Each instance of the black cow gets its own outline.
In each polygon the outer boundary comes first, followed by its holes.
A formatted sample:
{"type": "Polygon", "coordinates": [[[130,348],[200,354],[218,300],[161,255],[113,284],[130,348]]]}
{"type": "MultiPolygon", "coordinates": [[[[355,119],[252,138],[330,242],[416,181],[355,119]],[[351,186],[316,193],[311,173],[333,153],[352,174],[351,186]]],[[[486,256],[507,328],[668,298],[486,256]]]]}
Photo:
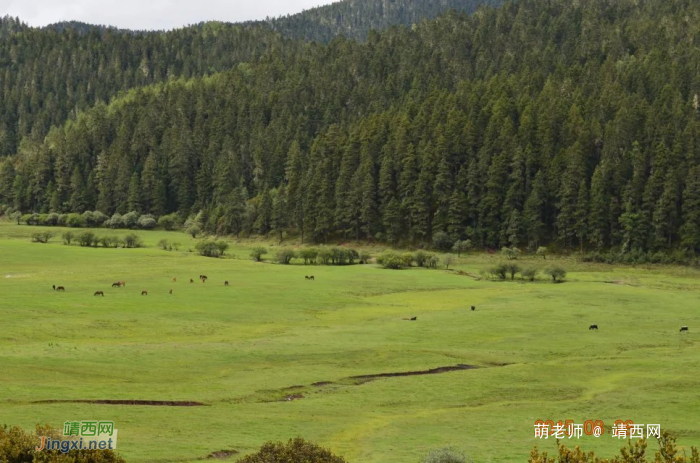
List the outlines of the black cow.
{"type": "Polygon", "coordinates": [[[413,317],[409,320],[413,321],[417,321],[417,317],[413,317]]]}
{"type": "Polygon", "coordinates": [[[55,292],[56,289],[56,285],[53,285],[52,287],[55,292]]]}
{"type": "Polygon", "coordinates": [[[225,281],[225,286],[229,286],[229,281],[225,281]]]}
{"type": "Polygon", "coordinates": [[[475,306],[471,306],[471,310],[474,311],[476,310],[476,307],[475,306]]]}
{"type": "Polygon", "coordinates": [[[680,330],[680,332],[689,332],[689,330],[688,326],[682,326],[680,330]]]}
{"type": "Polygon", "coordinates": [[[589,330],[598,330],[598,325],[594,324],[595,325],[590,325],[589,330]]]}

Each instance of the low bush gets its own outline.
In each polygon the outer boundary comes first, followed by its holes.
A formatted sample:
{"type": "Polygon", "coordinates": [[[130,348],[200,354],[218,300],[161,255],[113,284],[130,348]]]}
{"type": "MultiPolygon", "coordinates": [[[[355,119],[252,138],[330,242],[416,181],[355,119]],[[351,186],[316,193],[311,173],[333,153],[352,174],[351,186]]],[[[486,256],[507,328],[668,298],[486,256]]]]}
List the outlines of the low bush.
{"type": "Polygon", "coordinates": [[[238,460],[238,463],[346,463],[345,459],[335,455],[329,450],[300,438],[290,439],[286,444],[281,442],[276,443],[270,442],[264,444],[258,452],[238,460]]]}
{"type": "Polygon", "coordinates": [[[280,264],[285,265],[289,265],[292,259],[296,258],[296,252],[292,249],[285,248],[278,251],[275,256],[275,261],[280,264]]]}
{"type": "Polygon", "coordinates": [[[123,240],[123,244],[125,248],[138,248],[143,247],[143,244],[141,239],[138,235],[134,233],[130,233],[125,236],[123,240]]]}
{"type": "Polygon", "coordinates": [[[38,232],[40,233],[36,233],[32,234],[32,242],[39,243],[48,243],[53,236],[54,235],[50,232],[38,232]]]}
{"type": "Polygon", "coordinates": [[[253,260],[257,262],[261,262],[263,260],[262,257],[268,253],[267,249],[264,247],[257,247],[252,250],[250,255],[253,260]]]}
{"type": "Polygon", "coordinates": [[[558,266],[553,266],[545,269],[545,273],[552,278],[555,283],[563,281],[566,277],[567,273],[562,267],[558,266]]]}
{"type": "Polygon", "coordinates": [[[83,247],[87,247],[96,246],[98,243],[98,239],[93,232],[86,231],[78,234],[75,238],[79,245],[83,247]]]}

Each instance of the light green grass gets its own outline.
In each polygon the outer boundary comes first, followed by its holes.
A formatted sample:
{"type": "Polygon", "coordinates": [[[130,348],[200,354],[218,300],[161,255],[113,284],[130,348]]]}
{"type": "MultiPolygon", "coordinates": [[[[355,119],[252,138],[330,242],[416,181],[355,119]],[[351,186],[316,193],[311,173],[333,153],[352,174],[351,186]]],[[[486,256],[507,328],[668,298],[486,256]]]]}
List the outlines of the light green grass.
{"type": "MultiPolygon", "coordinates": [[[[57,237],[49,244],[31,244],[28,237],[40,228],[13,225],[0,222],[0,423],[30,428],[41,422],[60,427],[65,420],[112,419],[119,430],[119,452],[130,462],[194,461],[218,450],[252,451],[266,441],[300,436],[313,440],[357,463],[411,463],[431,449],[452,445],[467,452],[477,462],[524,462],[534,444],[553,451],[555,442],[533,439],[534,420],[601,419],[609,426],[618,418],[657,424],[678,434],[680,446],[700,445],[700,272],[678,267],[632,268],[582,264],[572,259],[520,259],[521,265],[544,266],[555,261],[571,271],[565,284],[484,281],[442,270],[389,271],[373,266],[331,267],[254,263],[246,258],[255,242],[232,242],[231,259],[207,259],[186,251],[196,242],[182,233],[140,232],[148,249],[90,249],[62,245],[57,237]],[[99,399],[200,401],[208,406],[194,408],[31,403],[54,400],[99,399]],[[358,375],[421,370],[457,364],[476,365],[479,369],[424,376],[386,378],[359,385],[347,378],[358,375]],[[182,243],[181,252],[164,252],[154,247],[161,238],[182,243]],[[305,394],[302,400],[282,400],[295,391],[305,394]],[[126,280],[126,288],[111,289],[112,281],[126,280]],[[52,284],[66,286],[65,294],[51,291],[52,284]],[[690,325],[690,333],[679,334],[680,325],[690,325]],[[92,297],[95,290],[105,290],[105,298],[92,297]],[[197,280],[199,273],[210,277],[204,285],[197,280]],[[310,386],[323,380],[335,383],[321,387],[310,386]],[[599,325],[599,332],[588,332],[591,322],[599,325]],[[416,315],[417,323],[401,320],[416,315]],[[303,279],[313,273],[316,282],[303,279]]],[[[607,435],[570,442],[611,456],[623,443],[607,435]]],[[[474,275],[500,260],[498,256],[472,255],[462,258],[456,268],[474,275]]],[[[126,234],[101,229],[98,234],[126,234]]]]}

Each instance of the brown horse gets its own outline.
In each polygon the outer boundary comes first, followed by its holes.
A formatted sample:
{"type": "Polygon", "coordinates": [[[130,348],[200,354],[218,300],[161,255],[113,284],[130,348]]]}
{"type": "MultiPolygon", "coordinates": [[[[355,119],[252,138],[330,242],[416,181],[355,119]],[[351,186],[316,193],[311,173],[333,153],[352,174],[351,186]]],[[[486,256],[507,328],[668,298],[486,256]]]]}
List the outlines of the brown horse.
{"type": "Polygon", "coordinates": [[[118,284],[119,282],[120,286],[124,287],[126,284],[126,282],[124,281],[119,281],[118,284]]]}
{"type": "Polygon", "coordinates": [[[190,279],[190,283],[194,283],[194,280],[192,279],[190,279]]]}
{"type": "Polygon", "coordinates": [[[61,286],[57,286],[59,287],[56,287],[56,291],[65,291],[65,287],[61,286]]]}
{"type": "Polygon", "coordinates": [[[148,294],[149,293],[145,290],[144,289],[141,293],[142,296],[147,296],[148,294]]]}
{"type": "Polygon", "coordinates": [[[173,278],[172,280],[175,284],[177,282],[177,278],[173,278]]]}
{"type": "Polygon", "coordinates": [[[118,287],[122,287],[121,286],[120,282],[116,282],[112,284],[112,288],[118,287]]]}
{"type": "Polygon", "coordinates": [[[169,294],[173,294],[173,290],[171,288],[169,291],[169,294]]]}
{"type": "Polygon", "coordinates": [[[104,292],[102,291],[96,291],[94,294],[94,296],[100,296],[104,297],[104,292]]]}

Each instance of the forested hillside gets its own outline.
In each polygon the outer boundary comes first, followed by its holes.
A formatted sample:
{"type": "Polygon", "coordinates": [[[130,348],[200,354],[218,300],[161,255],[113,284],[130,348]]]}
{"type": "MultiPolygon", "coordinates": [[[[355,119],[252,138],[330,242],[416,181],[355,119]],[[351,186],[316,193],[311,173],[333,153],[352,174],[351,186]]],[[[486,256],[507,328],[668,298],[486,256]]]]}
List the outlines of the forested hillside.
{"type": "Polygon", "coordinates": [[[107,102],[121,91],[180,77],[190,78],[230,69],[242,62],[252,62],[267,51],[291,48],[295,45],[264,27],[210,23],[169,32],[129,33],[115,29],[72,27],[66,24],[41,29],[28,27],[13,18],[0,18],[0,156],[14,154],[23,139],[41,140],[52,126],[62,124],[77,111],[90,108],[98,101],[107,102]]]}
{"type": "Polygon", "coordinates": [[[275,30],[287,37],[326,42],[339,35],[358,40],[364,40],[370,30],[381,30],[395,25],[404,26],[411,26],[427,19],[431,19],[450,10],[472,13],[481,5],[499,5],[503,0],[343,0],[332,4],[308,10],[298,14],[268,20],[267,23],[275,30]]]}
{"type": "Polygon", "coordinates": [[[214,233],[300,233],[308,240],[356,238],[408,243],[428,242],[440,230],[482,246],[535,245],[552,242],[568,247],[661,250],[679,246],[700,251],[700,5],[690,0],[609,1],[523,0],[468,15],[449,14],[415,28],[372,33],[365,43],[336,39],[327,46],[313,44],[265,53],[257,62],[203,79],[180,80],[136,90],[108,106],[99,105],[49,135],[44,143],[24,143],[18,155],[0,164],[0,201],[26,212],[100,210],[109,214],[134,210],[155,215],[177,211],[185,215],[200,212],[205,228],[214,233]]]}

